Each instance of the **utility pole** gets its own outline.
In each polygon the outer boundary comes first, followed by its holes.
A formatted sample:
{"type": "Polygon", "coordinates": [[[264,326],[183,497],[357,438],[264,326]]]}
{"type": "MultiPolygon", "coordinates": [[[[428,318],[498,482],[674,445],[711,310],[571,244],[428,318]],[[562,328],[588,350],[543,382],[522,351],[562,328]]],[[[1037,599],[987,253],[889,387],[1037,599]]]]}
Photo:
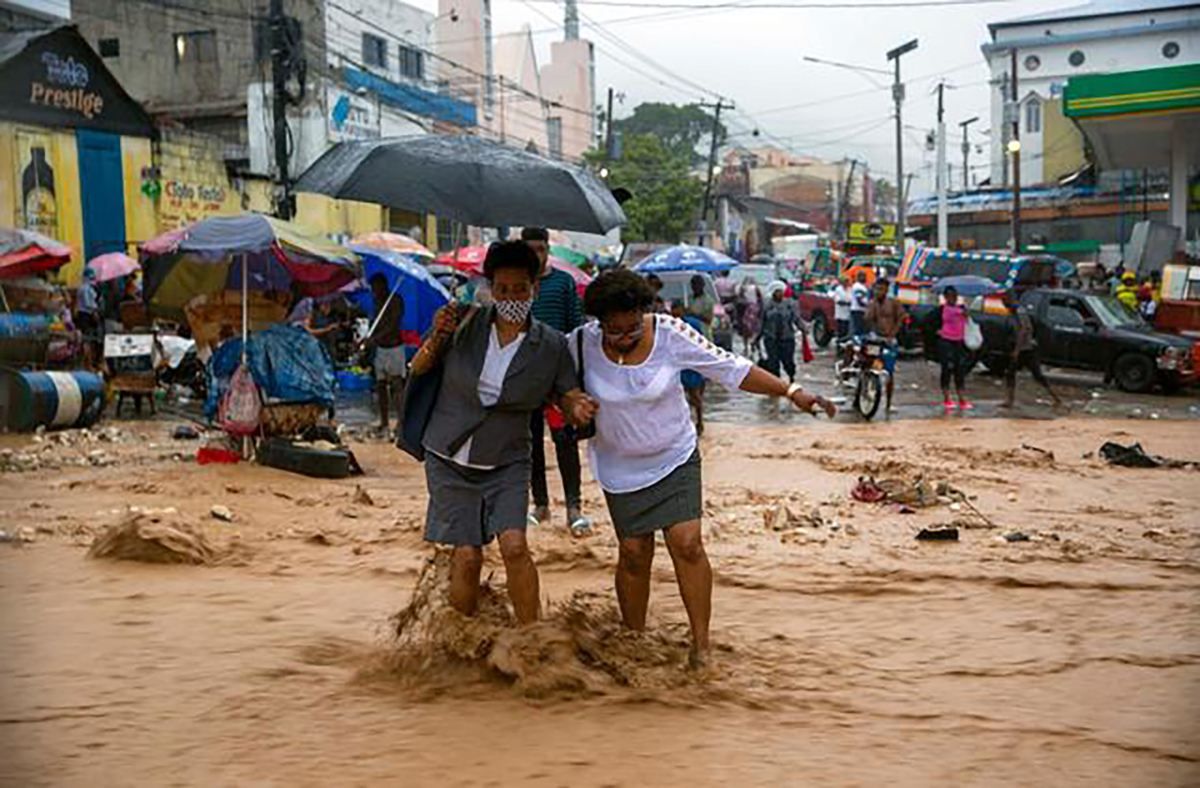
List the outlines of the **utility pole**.
{"type": "Polygon", "coordinates": [[[611,161],[613,154],[613,117],[614,89],[609,86],[607,94],[606,127],[605,150],[605,158],[611,161]]]}
{"type": "Polygon", "coordinates": [[[937,195],[937,217],[938,247],[943,248],[949,248],[947,197],[947,171],[946,131],[944,119],[944,96],[945,82],[939,82],[937,87],[938,99],[937,122],[937,170],[935,179],[937,195]]]}
{"type": "Polygon", "coordinates": [[[1011,70],[1012,127],[1012,137],[1009,146],[1012,157],[1012,172],[1013,194],[1011,217],[1012,221],[1011,229],[1014,255],[1019,255],[1021,251],[1021,184],[1020,127],[1021,117],[1019,100],[1017,66],[1018,53],[1015,47],[1011,50],[1011,70]]]}
{"type": "Polygon", "coordinates": [[[859,162],[855,159],[850,159],[850,167],[847,178],[842,189],[840,191],[835,235],[844,238],[845,231],[848,226],[847,216],[849,209],[849,197],[853,182],[856,167],[859,162]]]}
{"type": "Polygon", "coordinates": [[[269,8],[269,23],[271,34],[271,57],[273,88],[273,129],[275,158],[278,174],[279,198],[276,211],[280,218],[287,220],[292,218],[292,198],[288,144],[288,126],[286,112],[288,102],[287,81],[289,73],[290,48],[287,40],[286,19],[283,13],[282,0],[271,0],[269,8]]]}
{"type": "Polygon", "coordinates": [[[709,210],[709,205],[715,173],[719,139],[718,135],[720,124],[720,117],[723,108],[734,109],[734,104],[726,103],[720,97],[715,105],[700,103],[701,108],[715,107],[711,137],[710,153],[708,160],[708,171],[706,177],[706,184],[703,199],[701,221],[707,222],[709,210]]]}
{"type": "Polygon", "coordinates": [[[894,62],[894,80],[892,88],[893,99],[895,104],[895,121],[897,176],[897,242],[899,255],[903,258],[905,250],[906,204],[906,192],[903,167],[903,129],[901,111],[905,91],[900,74],[900,56],[917,49],[918,43],[916,38],[886,53],[887,59],[894,62]]]}
{"type": "Polygon", "coordinates": [[[976,116],[959,123],[962,133],[963,174],[962,178],[963,182],[963,191],[966,192],[969,188],[968,176],[969,174],[969,160],[970,146],[968,138],[968,126],[973,123],[978,121],[980,117],[976,116]]]}

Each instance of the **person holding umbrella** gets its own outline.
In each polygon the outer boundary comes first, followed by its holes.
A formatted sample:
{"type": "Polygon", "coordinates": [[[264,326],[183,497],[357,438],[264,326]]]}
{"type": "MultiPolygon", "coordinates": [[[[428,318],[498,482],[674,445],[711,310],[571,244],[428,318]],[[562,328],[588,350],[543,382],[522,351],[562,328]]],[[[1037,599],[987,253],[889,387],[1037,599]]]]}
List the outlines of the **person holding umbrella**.
{"type": "Polygon", "coordinates": [[[442,377],[421,439],[429,497],[425,540],[452,548],[449,603],[468,617],[476,613],[484,546],[496,539],[506,568],[506,585],[518,622],[529,623],[539,616],[539,579],[526,539],[530,481],[530,420],[548,399],[557,400],[572,424],[586,423],[595,413],[594,403],[581,389],[565,337],[531,316],[536,285],[542,269],[541,261],[525,242],[515,241],[493,244],[487,254],[484,271],[496,300],[492,306],[467,308],[451,303],[438,311],[432,332],[414,358],[411,372],[415,380],[440,366],[442,377]]]}
{"type": "MultiPolygon", "coordinates": [[[[549,233],[545,228],[527,227],[521,231],[521,238],[536,254],[542,266],[532,310],[534,318],[565,335],[582,324],[582,310],[574,281],[570,275],[551,266],[549,260],[549,233]]],[[[581,471],[578,446],[573,429],[566,425],[551,431],[563,487],[567,511],[567,525],[573,536],[585,536],[591,532],[591,521],[582,514],[581,471]]],[[[546,421],[544,407],[533,413],[531,421],[531,470],[533,509],[529,517],[530,524],[547,523],[551,516],[547,481],[544,439],[546,421]]]]}
{"type": "Polygon", "coordinates": [[[389,288],[385,276],[376,273],[369,282],[377,314],[376,320],[366,338],[366,343],[375,348],[374,365],[381,428],[386,435],[390,427],[390,406],[393,401],[397,401],[402,390],[407,368],[407,359],[401,331],[405,307],[403,299],[398,292],[389,288]]]}

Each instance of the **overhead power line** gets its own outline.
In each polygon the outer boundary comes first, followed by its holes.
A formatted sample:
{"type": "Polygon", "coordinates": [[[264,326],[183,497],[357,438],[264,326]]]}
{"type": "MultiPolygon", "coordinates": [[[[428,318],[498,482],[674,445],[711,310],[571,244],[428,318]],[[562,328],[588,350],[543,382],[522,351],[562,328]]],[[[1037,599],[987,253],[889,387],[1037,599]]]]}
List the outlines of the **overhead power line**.
{"type": "MultiPolygon", "coordinates": [[[[720,2],[693,4],[678,2],[666,2],[656,3],[639,0],[581,0],[581,5],[588,5],[596,7],[674,9],[703,10],[810,9],[817,8],[840,9],[873,8],[896,8],[987,5],[1011,2],[1013,0],[898,0],[894,2],[882,2],[871,0],[856,3],[846,2],[822,2],[810,0],[803,0],[796,2],[769,1],[765,2],[720,2]]],[[[533,2],[558,4],[559,0],[529,0],[533,2]]]]}

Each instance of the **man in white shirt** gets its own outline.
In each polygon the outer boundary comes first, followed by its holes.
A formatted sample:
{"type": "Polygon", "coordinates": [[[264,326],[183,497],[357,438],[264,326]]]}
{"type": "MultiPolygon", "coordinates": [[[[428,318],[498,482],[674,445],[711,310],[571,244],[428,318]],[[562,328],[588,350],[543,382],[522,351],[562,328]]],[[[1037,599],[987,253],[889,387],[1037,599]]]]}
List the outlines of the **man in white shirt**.
{"type": "Polygon", "coordinates": [[[852,335],[856,337],[863,336],[866,332],[866,326],[865,315],[871,299],[871,292],[866,283],[867,275],[864,270],[857,273],[856,281],[850,291],[850,326],[852,335]]]}
{"type": "Polygon", "coordinates": [[[840,340],[849,337],[851,314],[851,303],[852,299],[849,278],[842,276],[832,293],[834,304],[834,314],[837,331],[837,338],[840,340]]]}

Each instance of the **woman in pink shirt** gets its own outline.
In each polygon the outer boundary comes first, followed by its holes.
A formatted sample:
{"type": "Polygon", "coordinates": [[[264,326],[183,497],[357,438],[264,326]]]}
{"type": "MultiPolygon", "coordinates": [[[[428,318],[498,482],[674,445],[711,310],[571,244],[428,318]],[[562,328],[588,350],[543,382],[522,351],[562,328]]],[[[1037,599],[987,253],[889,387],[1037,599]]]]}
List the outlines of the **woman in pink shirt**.
{"type": "Polygon", "coordinates": [[[935,312],[938,343],[938,352],[941,369],[940,383],[943,395],[943,408],[948,414],[957,407],[964,411],[973,409],[973,405],[967,400],[965,392],[965,376],[970,354],[965,345],[965,334],[968,317],[965,306],[958,302],[958,295],[955,287],[947,287],[944,292],[944,304],[935,312]],[[950,384],[952,377],[958,403],[950,396],[950,384]]]}

